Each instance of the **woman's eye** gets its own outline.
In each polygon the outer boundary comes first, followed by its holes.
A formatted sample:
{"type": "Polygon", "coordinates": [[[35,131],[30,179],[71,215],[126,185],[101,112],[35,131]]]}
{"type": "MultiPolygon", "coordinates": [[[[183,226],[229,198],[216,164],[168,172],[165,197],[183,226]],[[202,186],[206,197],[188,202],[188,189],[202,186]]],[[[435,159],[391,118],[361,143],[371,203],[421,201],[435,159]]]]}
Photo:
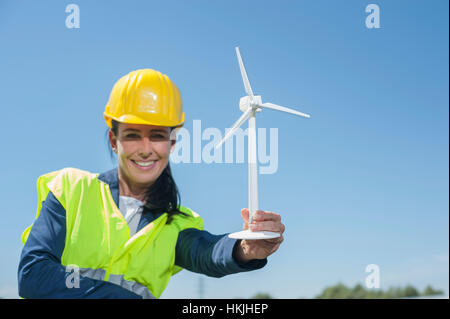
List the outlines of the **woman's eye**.
{"type": "MultiPolygon", "coordinates": [[[[156,133],[151,135],[150,136],[150,140],[159,141],[169,139],[163,134],[156,133]]],[[[141,138],[141,136],[137,134],[133,133],[131,134],[129,134],[125,135],[125,138],[132,139],[137,139],[141,138]]]]}
{"type": "Polygon", "coordinates": [[[151,140],[156,141],[160,141],[165,140],[167,139],[165,135],[159,134],[152,134],[150,138],[151,140]]]}

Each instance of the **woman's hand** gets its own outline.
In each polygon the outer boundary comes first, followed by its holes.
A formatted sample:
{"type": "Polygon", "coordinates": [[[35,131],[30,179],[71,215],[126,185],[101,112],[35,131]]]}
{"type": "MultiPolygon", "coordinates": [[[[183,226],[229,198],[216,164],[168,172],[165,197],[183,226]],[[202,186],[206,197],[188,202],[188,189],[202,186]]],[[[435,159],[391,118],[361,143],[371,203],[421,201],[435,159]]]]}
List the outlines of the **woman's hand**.
{"type": "Polygon", "coordinates": [[[243,230],[249,229],[252,231],[268,231],[280,233],[281,237],[270,239],[248,240],[241,240],[235,247],[234,256],[237,261],[244,263],[254,259],[263,259],[274,253],[279,247],[283,240],[283,232],[285,231],[285,227],[281,222],[281,217],[279,214],[272,212],[259,210],[254,214],[252,223],[249,226],[249,210],[245,208],[241,210],[241,215],[244,222],[243,230]]]}

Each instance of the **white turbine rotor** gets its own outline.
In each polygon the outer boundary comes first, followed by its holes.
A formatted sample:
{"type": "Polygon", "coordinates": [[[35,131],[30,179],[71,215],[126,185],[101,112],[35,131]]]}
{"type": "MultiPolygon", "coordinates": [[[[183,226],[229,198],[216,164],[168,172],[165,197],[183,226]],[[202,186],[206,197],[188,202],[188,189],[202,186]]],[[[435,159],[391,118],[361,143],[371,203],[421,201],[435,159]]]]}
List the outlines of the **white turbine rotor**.
{"type": "MultiPolygon", "coordinates": [[[[249,223],[252,222],[254,213],[258,210],[258,173],[256,131],[255,114],[263,108],[271,109],[307,118],[311,118],[309,114],[304,113],[282,106],[271,103],[262,103],[261,96],[259,95],[254,96],[245,68],[240,52],[239,47],[235,47],[241,75],[247,96],[240,98],[239,108],[244,112],[215,147],[217,149],[228,139],[232,136],[239,127],[247,120],[249,121],[248,136],[248,155],[249,173],[248,177],[249,181],[248,187],[249,195],[249,223]]],[[[276,232],[261,231],[253,232],[248,229],[246,230],[230,234],[229,235],[230,238],[246,239],[264,239],[280,237],[280,234],[276,232]]]]}

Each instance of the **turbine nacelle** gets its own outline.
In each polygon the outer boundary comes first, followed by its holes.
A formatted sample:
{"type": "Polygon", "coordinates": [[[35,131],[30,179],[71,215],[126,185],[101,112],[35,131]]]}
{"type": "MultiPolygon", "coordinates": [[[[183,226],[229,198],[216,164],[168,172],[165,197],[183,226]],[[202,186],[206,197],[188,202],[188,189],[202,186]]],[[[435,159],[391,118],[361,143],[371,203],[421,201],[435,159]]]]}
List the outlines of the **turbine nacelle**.
{"type": "Polygon", "coordinates": [[[262,100],[260,95],[254,95],[253,98],[249,96],[245,96],[241,98],[240,99],[239,103],[239,107],[242,112],[245,112],[250,108],[256,109],[256,112],[261,112],[261,108],[258,106],[262,104],[262,100]]]}

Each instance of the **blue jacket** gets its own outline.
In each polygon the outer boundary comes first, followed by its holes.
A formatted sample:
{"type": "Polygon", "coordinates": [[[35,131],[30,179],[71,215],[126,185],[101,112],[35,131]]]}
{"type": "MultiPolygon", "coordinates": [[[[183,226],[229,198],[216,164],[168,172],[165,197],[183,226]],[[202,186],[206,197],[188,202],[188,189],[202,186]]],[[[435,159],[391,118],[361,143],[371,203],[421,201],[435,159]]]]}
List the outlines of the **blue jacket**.
{"type": "MultiPolygon", "coordinates": [[[[39,216],[35,221],[21,254],[18,270],[18,289],[20,297],[29,298],[141,298],[141,296],[112,283],[80,276],[80,288],[66,288],[66,278],[71,275],[61,263],[61,257],[65,246],[66,228],[66,213],[64,208],[50,191],[43,204],[39,216]]],[[[214,277],[220,277],[235,273],[254,270],[264,267],[268,259],[254,260],[244,264],[237,263],[233,257],[233,250],[238,241],[230,238],[226,235],[214,235],[204,230],[191,229],[181,231],[177,240],[175,264],[188,270],[214,277]]],[[[116,168],[99,175],[97,179],[109,184],[113,199],[118,207],[119,197],[118,170],[116,168]]],[[[144,213],[139,223],[138,231],[160,216],[150,213],[144,213]]]]}

